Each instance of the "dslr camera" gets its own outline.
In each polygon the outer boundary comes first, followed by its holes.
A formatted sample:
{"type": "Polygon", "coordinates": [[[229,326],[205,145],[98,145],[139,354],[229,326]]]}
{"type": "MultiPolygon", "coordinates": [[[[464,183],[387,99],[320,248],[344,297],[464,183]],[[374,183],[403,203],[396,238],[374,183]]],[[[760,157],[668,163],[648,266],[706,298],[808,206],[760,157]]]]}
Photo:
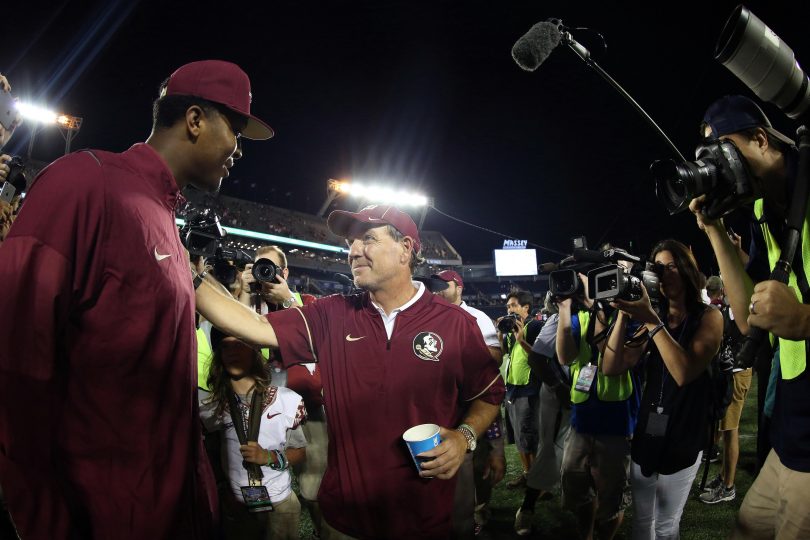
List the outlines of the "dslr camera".
{"type": "MultiPolygon", "coordinates": [[[[735,75],[762,100],[775,104],[791,119],[807,122],[810,108],[810,81],[799,65],[791,48],[747,8],[741,5],[736,7],[726,23],[716,44],[714,58],[735,75]]],[[[651,165],[651,172],[655,179],[657,196],[672,215],[685,210],[692,198],[706,194],[704,213],[708,218],[716,219],[761,197],[758,186],[754,182],[746,161],[732,142],[725,140],[713,140],[697,146],[695,162],[657,161],[651,165]]]]}
{"type": "Polygon", "coordinates": [[[512,332],[516,327],[516,322],[520,319],[520,315],[514,313],[510,313],[505,316],[498,322],[497,327],[498,331],[504,334],[512,332]]]}

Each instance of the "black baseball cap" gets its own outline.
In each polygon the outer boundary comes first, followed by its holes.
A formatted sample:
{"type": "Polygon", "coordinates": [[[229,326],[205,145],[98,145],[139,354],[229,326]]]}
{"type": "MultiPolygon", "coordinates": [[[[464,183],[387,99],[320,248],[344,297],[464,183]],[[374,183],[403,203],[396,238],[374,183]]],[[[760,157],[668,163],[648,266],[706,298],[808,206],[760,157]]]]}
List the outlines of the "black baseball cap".
{"type": "Polygon", "coordinates": [[[712,103],[705,112],[701,126],[701,137],[708,138],[714,138],[744,131],[751,128],[760,127],[775,138],[791,146],[795,146],[795,142],[791,139],[775,129],[763,111],[755,102],[748,98],[740,95],[727,95],[712,103]],[[706,136],[706,126],[711,130],[711,137],[706,136]]]}

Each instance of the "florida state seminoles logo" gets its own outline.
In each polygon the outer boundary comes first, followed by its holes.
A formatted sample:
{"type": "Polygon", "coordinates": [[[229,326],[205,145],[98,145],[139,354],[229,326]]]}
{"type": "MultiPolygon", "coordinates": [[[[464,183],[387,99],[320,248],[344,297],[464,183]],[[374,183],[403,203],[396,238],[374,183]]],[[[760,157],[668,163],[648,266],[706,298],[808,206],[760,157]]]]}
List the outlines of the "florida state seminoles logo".
{"type": "Polygon", "coordinates": [[[413,345],[414,354],[421,359],[429,361],[438,361],[443,349],[443,341],[440,336],[432,332],[421,332],[414,338],[413,345]]]}

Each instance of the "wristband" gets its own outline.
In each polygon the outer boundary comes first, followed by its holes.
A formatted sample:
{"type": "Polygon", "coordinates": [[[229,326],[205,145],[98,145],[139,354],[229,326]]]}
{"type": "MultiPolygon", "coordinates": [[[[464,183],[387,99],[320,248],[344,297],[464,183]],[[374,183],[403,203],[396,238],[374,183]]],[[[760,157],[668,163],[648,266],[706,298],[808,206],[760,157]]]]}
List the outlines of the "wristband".
{"type": "Polygon", "coordinates": [[[205,270],[203,272],[199,274],[195,274],[193,281],[194,289],[196,290],[202,283],[205,277],[208,273],[208,272],[209,271],[205,270]]]}
{"type": "Polygon", "coordinates": [[[657,325],[656,325],[654,329],[649,333],[648,338],[649,341],[652,341],[655,335],[664,328],[665,324],[662,322],[657,325]]]}
{"type": "Polygon", "coordinates": [[[274,461],[272,458],[273,455],[273,451],[271,450],[267,450],[268,456],[268,458],[266,466],[272,468],[274,461]]]}

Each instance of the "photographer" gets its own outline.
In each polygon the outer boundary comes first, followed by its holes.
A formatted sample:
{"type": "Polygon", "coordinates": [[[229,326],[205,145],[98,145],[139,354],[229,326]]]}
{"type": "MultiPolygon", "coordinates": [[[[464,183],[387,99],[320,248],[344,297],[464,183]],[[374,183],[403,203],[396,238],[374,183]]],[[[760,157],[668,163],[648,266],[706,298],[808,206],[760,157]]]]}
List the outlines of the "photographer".
{"type": "Polygon", "coordinates": [[[527,291],[512,291],[507,297],[507,315],[497,320],[498,338],[501,344],[504,356],[508,355],[508,362],[506,368],[506,395],[505,399],[508,415],[514,432],[515,444],[520,456],[523,473],[506,484],[508,488],[514,489],[525,485],[528,472],[533,462],[538,444],[539,382],[532,374],[528,359],[531,347],[541,330],[543,324],[535,319],[529,319],[533,302],[532,294],[527,291]]]}
{"type": "Polygon", "coordinates": [[[594,537],[594,528],[600,538],[612,539],[621,523],[627,503],[627,487],[630,447],[629,438],[633,432],[638,406],[638,385],[633,380],[630,373],[614,376],[604,373],[601,364],[600,337],[606,325],[606,318],[600,306],[588,298],[588,285],[584,275],[578,274],[585,291],[574,299],[566,298],[559,301],[559,318],[556,340],[556,352],[561,365],[570,365],[572,383],[570,393],[572,404],[571,427],[565,444],[562,467],[562,504],[576,514],[581,537],[589,539],[594,537]]]}
{"type": "Polygon", "coordinates": [[[701,302],[700,274],[693,256],[686,246],[674,240],[665,240],[657,245],[652,252],[653,261],[664,268],[660,281],[660,290],[664,301],[662,309],[663,323],[653,308],[645,288],[641,299],[636,301],[617,300],[612,304],[620,310],[609,337],[603,360],[604,374],[615,375],[625,374],[638,364],[645,374],[645,382],[638,419],[632,441],[631,482],[634,508],[633,517],[634,538],[677,538],[681,515],[700,463],[700,456],[709,433],[710,382],[707,367],[719,348],[723,330],[721,312],[701,302]],[[649,356],[641,360],[646,347],[627,345],[624,332],[631,317],[645,327],[651,348],[649,356]]]}
{"type": "Polygon", "coordinates": [[[690,208],[696,215],[698,226],[705,231],[714,251],[738,328],[746,335],[751,324],[778,336],[779,359],[775,406],[773,411],[771,438],[773,448],[755,482],[744,499],[733,536],[739,538],[810,537],[810,523],[807,519],[806,501],[810,494],[810,376],[807,371],[807,339],[810,335],[810,311],[807,278],[810,273],[810,262],[803,257],[809,241],[806,222],[790,275],[790,286],[768,279],[768,271],[773,269],[780,253],[792,189],[802,179],[797,177],[798,151],[789,138],[775,130],[763,112],[753,101],[741,96],[725,96],[712,104],[703,117],[702,132],[703,138],[728,140],[735,145],[746,164],[748,173],[762,195],[754,204],[750,261],[746,272],[722,221],[708,219],[702,212],[707,197],[701,196],[691,202],[690,208]]]}
{"type": "Polygon", "coordinates": [[[276,265],[278,274],[285,279],[274,283],[262,282],[257,282],[252,273],[253,264],[247,264],[241,275],[243,286],[239,300],[244,304],[256,308],[258,313],[264,315],[271,311],[293,307],[307,305],[315,300],[314,296],[291,291],[288,285],[290,273],[288,268],[286,255],[282,249],[275,245],[259,247],[256,251],[254,263],[262,259],[268,259],[276,265]]]}

